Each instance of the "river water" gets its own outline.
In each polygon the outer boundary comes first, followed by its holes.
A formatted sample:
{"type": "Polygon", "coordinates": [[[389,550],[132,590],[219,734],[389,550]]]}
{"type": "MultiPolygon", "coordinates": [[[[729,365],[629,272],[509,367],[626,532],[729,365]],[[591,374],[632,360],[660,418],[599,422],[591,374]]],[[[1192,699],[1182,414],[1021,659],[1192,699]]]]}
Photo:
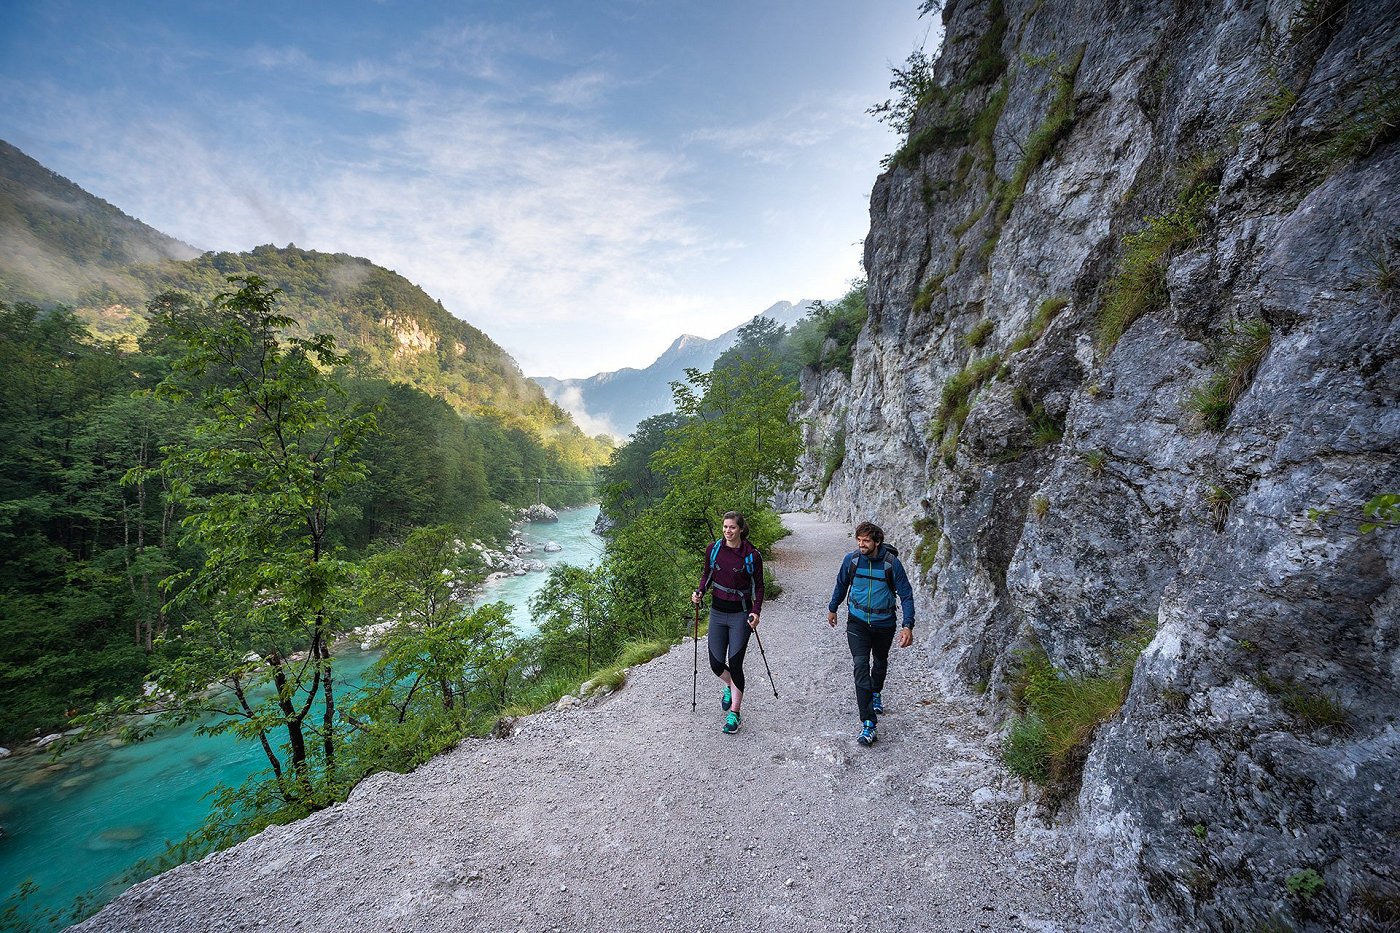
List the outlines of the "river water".
{"type": "MultiPolygon", "coordinates": [[[[196,736],[194,724],[130,745],[97,741],[54,762],[43,753],[0,759],[0,899],[11,898],[26,878],[39,889],[21,902],[20,920],[67,908],[79,895],[90,894],[100,902],[109,901],[132,883],[126,876],[140,861],[160,856],[168,846],[201,826],[212,801],[206,796],[217,785],[235,786],[266,768],[266,759],[256,742],[240,742],[229,736],[196,736]]],[[[602,553],[602,540],[591,532],[598,512],[597,505],[562,511],[558,524],[526,524],[524,538],[535,550],[528,556],[551,566],[560,563],[591,566],[602,553]],[[552,539],[563,550],[544,553],[543,546],[552,539]]],[[[547,573],[534,572],[490,583],[478,602],[502,600],[512,605],[512,621],[523,635],[537,630],[529,615],[527,600],[546,581],[547,573]]],[[[345,703],[376,655],[350,647],[337,651],[338,697],[345,703]]],[[[0,900],[0,924],[7,903],[0,900]]]]}

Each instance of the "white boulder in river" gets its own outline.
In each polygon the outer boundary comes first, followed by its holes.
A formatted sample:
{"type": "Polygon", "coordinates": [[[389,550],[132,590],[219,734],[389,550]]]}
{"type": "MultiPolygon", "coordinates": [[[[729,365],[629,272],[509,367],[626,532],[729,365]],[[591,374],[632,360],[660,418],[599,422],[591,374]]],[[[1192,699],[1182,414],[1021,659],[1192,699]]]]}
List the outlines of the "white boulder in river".
{"type": "Polygon", "coordinates": [[[548,553],[561,552],[564,548],[556,542],[550,539],[543,547],[543,551],[548,553]]]}
{"type": "Polygon", "coordinates": [[[550,508],[542,504],[535,504],[525,510],[524,516],[528,521],[535,522],[558,522],[559,518],[558,514],[550,508]]]}

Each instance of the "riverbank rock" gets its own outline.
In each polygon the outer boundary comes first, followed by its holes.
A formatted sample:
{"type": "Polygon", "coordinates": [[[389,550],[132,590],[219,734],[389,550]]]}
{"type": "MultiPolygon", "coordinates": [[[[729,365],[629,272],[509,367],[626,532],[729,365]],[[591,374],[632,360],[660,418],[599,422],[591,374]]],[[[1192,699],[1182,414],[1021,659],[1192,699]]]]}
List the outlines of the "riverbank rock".
{"type": "Polygon", "coordinates": [[[543,547],[543,552],[550,553],[561,552],[564,548],[556,542],[550,539],[543,547]]]}
{"type": "Polygon", "coordinates": [[[549,507],[542,504],[536,504],[527,508],[524,512],[524,516],[527,521],[536,522],[552,523],[560,521],[557,513],[549,507]]]}

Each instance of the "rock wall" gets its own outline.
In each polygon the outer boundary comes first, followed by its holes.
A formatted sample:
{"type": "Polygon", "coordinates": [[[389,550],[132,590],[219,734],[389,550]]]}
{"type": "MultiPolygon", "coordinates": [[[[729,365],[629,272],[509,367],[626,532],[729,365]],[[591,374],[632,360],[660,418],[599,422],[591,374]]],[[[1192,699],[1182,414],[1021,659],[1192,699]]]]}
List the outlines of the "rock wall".
{"type": "Polygon", "coordinates": [[[870,313],[851,374],[808,375],[803,384],[809,451],[802,470],[828,518],[880,520],[918,576],[920,634],[939,650],[941,679],[950,689],[986,689],[989,711],[1007,714],[1020,650],[1037,646],[1068,676],[1106,670],[1135,632],[1149,632],[1125,706],[1095,734],[1076,794],[1058,815],[1076,835],[1087,902],[1109,923],[1143,930],[1380,929],[1400,921],[1400,588],[1400,529],[1359,530],[1361,504],[1400,487],[1400,331],[1397,269],[1400,265],[1400,1],[1067,3],[1053,0],[966,0],[945,5],[945,40],[906,143],[874,186],[866,254],[870,313]],[[835,438],[844,439],[844,460],[823,485],[835,438]]]}

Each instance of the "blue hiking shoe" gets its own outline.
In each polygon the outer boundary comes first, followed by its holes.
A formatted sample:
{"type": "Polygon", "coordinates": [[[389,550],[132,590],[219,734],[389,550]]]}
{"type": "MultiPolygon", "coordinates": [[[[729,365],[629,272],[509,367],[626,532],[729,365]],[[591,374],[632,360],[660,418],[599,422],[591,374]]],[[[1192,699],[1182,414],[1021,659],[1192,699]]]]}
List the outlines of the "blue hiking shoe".
{"type": "Polygon", "coordinates": [[[725,722],[721,730],[727,734],[731,734],[735,733],[739,730],[741,722],[740,714],[736,711],[731,710],[728,714],[725,722]]]}
{"type": "Polygon", "coordinates": [[[862,746],[871,746],[877,741],[876,724],[874,721],[864,720],[862,730],[857,740],[862,746]]]}
{"type": "Polygon", "coordinates": [[[721,698],[721,704],[722,710],[727,711],[731,708],[732,699],[731,688],[726,687],[721,698]]]}
{"type": "Polygon", "coordinates": [[[882,702],[881,693],[877,691],[872,693],[872,709],[875,714],[882,714],[886,711],[882,702]]]}

